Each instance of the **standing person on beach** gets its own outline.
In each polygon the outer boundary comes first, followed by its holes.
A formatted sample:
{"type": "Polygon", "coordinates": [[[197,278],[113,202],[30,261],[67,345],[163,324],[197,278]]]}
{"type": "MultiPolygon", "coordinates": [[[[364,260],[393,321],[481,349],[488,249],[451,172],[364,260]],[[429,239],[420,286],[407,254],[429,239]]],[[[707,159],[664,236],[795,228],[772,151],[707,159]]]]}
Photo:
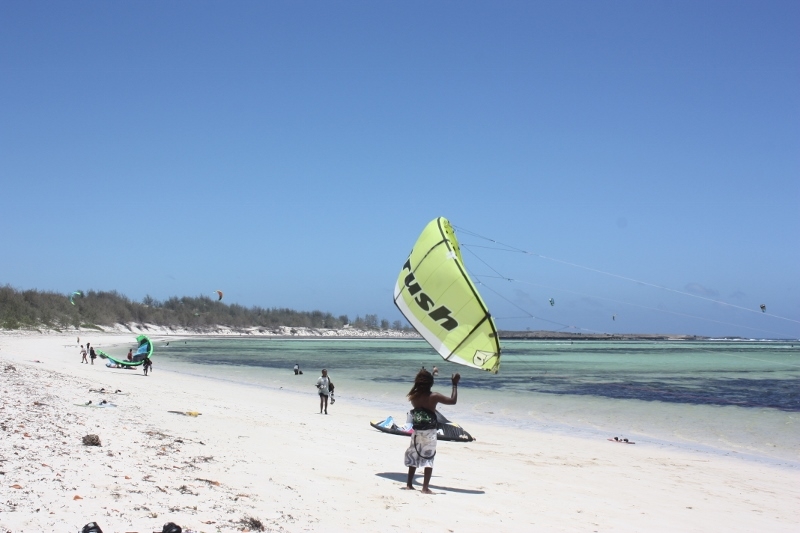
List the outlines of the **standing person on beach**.
{"type": "Polygon", "coordinates": [[[150,357],[146,357],[143,362],[143,371],[145,376],[147,376],[149,371],[151,371],[152,367],[152,361],[148,358],[150,357]]]}
{"type": "Polygon", "coordinates": [[[328,376],[327,369],[322,369],[321,373],[321,377],[317,379],[316,385],[319,394],[320,400],[320,414],[323,414],[323,407],[324,405],[324,414],[328,415],[327,414],[328,398],[329,392],[330,380],[328,376]]]}
{"type": "Polygon", "coordinates": [[[81,354],[82,358],[81,363],[87,363],[88,365],[87,353],[86,348],[85,350],[82,344],[81,346],[81,354]]]}
{"type": "Polygon", "coordinates": [[[90,356],[92,366],[97,356],[93,347],[90,350],[89,354],[90,356]]]}
{"type": "Polygon", "coordinates": [[[460,373],[452,374],[452,392],[449,398],[441,394],[430,391],[434,383],[433,375],[423,368],[418,373],[415,378],[414,384],[407,396],[413,407],[411,411],[414,432],[411,437],[411,442],[405,453],[405,465],[409,467],[406,490],[414,490],[413,483],[414,474],[417,468],[424,468],[422,494],[434,494],[429,488],[429,482],[431,477],[437,442],[437,426],[436,407],[438,403],[454,406],[457,402],[457,385],[460,380],[460,373]]]}

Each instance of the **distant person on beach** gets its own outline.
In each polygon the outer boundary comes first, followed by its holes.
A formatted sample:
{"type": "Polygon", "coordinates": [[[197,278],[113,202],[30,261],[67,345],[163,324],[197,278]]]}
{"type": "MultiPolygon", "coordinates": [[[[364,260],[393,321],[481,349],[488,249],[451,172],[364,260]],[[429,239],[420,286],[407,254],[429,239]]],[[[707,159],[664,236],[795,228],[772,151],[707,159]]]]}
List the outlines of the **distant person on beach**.
{"type": "Polygon", "coordinates": [[[127,355],[127,359],[128,361],[132,361],[133,359],[132,349],[130,349],[127,355]]]}
{"type": "Polygon", "coordinates": [[[82,358],[81,363],[87,363],[88,365],[87,353],[86,348],[85,350],[82,344],[81,346],[81,354],[82,358]]]}
{"type": "Polygon", "coordinates": [[[417,468],[424,468],[424,473],[422,493],[433,494],[429,486],[437,444],[437,423],[436,410],[437,404],[453,405],[457,404],[457,385],[460,380],[460,373],[452,374],[452,390],[450,398],[431,391],[434,381],[433,375],[422,368],[415,378],[414,384],[407,396],[412,406],[411,415],[414,429],[409,446],[405,453],[405,465],[409,467],[406,490],[414,490],[413,483],[414,474],[417,468]]]}
{"type": "Polygon", "coordinates": [[[94,364],[94,360],[98,357],[97,356],[95,352],[94,347],[91,347],[89,353],[92,365],[94,364]]]}
{"type": "Polygon", "coordinates": [[[320,399],[320,414],[322,414],[324,409],[324,413],[327,414],[328,398],[329,395],[330,379],[329,380],[327,369],[322,369],[321,373],[321,377],[317,379],[316,385],[320,399]]]}
{"type": "Polygon", "coordinates": [[[298,375],[300,371],[298,362],[294,366],[294,374],[297,375],[298,375]]]}
{"type": "Polygon", "coordinates": [[[149,371],[152,371],[152,361],[148,358],[150,357],[146,357],[143,361],[143,367],[144,375],[147,376],[149,371]]]}

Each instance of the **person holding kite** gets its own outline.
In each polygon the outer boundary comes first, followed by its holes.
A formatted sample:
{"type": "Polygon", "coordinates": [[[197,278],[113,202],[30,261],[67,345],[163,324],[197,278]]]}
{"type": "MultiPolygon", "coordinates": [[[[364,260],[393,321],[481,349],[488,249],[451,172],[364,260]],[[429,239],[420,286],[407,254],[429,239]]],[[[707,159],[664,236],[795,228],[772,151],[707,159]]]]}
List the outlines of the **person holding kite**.
{"type": "Polygon", "coordinates": [[[422,494],[434,494],[429,488],[429,483],[432,473],[433,463],[436,452],[438,424],[436,413],[437,404],[453,405],[457,404],[457,386],[460,379],[460,373],[452,374],[452,391],[450,397],[431,391],[434,381],[433,374],[422,368],[417,374],[412,388],[407,396],[412,405],[411,415],[414,429],[409,446],[405,453],[405,465],[409,467],[406,490],[414,490],[413,479],[417,468],[424,468],[422,494]]]}

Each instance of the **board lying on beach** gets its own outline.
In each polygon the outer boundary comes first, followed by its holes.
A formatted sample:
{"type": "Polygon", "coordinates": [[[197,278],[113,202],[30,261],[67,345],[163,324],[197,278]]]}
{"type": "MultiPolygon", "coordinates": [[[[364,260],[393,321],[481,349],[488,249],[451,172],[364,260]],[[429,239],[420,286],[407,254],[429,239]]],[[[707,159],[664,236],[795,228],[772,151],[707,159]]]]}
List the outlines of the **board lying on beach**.
{"type": "MultiPolygon", "coordinates": [[[[448,420],[441,413],[437,411],[437,440],[445,441],[466,442],[470,442],[476,440],[470,434],[459,425],[448,420]]],[[[370,422],[370,425],[376,429],[383,432],[396,435],[409,436],[413,434],[413,430],[406,430],[401,427],[396,425],[392,417],[389,417],[383,420],[370,422]]]]}

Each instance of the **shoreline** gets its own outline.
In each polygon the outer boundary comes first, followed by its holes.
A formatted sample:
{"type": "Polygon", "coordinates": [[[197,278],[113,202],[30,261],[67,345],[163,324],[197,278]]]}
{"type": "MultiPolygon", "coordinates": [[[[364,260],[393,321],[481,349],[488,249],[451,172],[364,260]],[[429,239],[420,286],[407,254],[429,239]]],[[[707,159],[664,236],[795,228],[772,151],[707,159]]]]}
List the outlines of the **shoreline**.
{"type": "MultiPolygon", "coordinates": [[[[798,469],[648,443],[626,446],[573,434],[470,422],[468,430],[479,439],[473,443],[441,443],[431,484],[437,497],[401,490],[406,474],[401,459],[408,439],[379,433],[367,425],[376,412],[367,405],[342,399],[330,408],[331,416],[316,415],[317,402],[312,393],[230,383],[182,374],[159,364],[152,375],[80,364],[72,335],[0,335],[0,362],[3,402],[2,481],[10,500],[0,513],[0,523],[7,531],[80,529],[86,522],[97,521],[104,531],[156,531],[169,520],[195,532],[243,530],[243,518],[256,518],[272,531],[365,531],[387,526],[403,531],[518,531],[522,529],[600,531],[748,530],[793,531],[800,519],[798,469]],[[90,388],[122,389],[130,395],[113,397],[115,408],[92,408],[74,405],[109,396],[86,392],[90,388]],[[88,433],[98,434],[103,447],[83,447],[79,438],[88,433]],[[174,411],[203,413],[195,418],[168,412],[174,411]]],[[[111,335],[92,334],[92,343],[132,342],[130,333],[111,335]]]]}

